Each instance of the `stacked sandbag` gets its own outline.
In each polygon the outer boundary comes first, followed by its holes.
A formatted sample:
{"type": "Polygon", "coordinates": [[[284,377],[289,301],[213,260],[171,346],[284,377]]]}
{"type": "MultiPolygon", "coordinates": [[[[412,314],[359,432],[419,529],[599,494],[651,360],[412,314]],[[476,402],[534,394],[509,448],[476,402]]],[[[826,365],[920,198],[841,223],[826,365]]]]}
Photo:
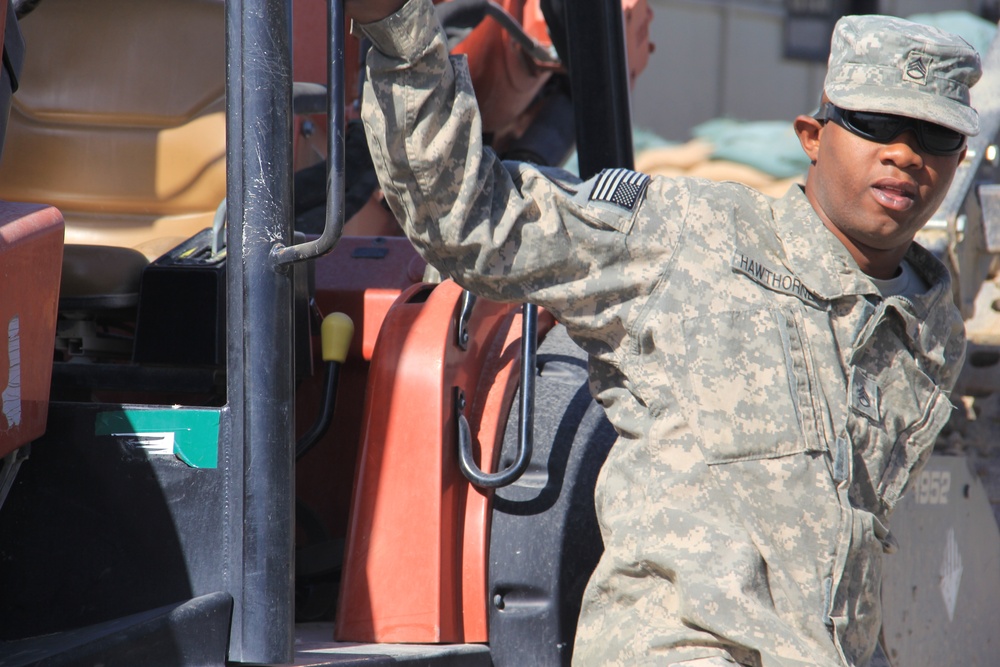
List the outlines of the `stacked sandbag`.
{"type": "MultiPolygon", "coordinates": [[[[636,169],[652,175],[701,177],[719,181],[737,181],[776,197],[783,195],[792,184],[803,183],[809,164],[793,131],[791,120],[747,122],[718,117],[692,129],[692,140],[682,144],[670,144],[647,133],[637,132],[635,137],[636,169]]],[[[987,52],[997,32],[996,25],[966,11],[946,11],[912,15],[909,20],[937,27],[962,36],[982,54],[987,52]]],[[[973,100],[975,104],[977,89],[973,88],[973,100]]]]}
{"type": "Polygon", "coordinates": [[[774,121],[746,122],[727,119],[715,119],[697,126],[692,132],[693,140],[677,145],[663,144],[637,150],[636,170],[653,175],[698,177],[718,181],[733,181],[745,184],[771,196],[781,197],[791,185],[803,182],[808,162],[789,123],[774,121]]]}

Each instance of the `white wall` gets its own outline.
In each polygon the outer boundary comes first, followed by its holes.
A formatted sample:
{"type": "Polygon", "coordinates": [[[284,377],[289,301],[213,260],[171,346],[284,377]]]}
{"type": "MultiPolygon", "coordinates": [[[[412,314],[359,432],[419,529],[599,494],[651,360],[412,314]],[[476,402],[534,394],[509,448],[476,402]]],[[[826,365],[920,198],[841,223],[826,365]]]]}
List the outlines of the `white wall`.
{"type": "MultiPolygon", "coordinates": [[[[634,125],[675,141],[687,141],[692,127],[706,120],[722,116],[744,120],[793,119],[797,114],[810,112],[817,106],[826,65],[787,60],[782,58],[783,0],[649,0],[655,14],[650,36],[657,49],[632,95],[634,125]]],[[[960,9],[977,13],[983,0],[880,0],[879,12],[901,16],[917,13],[960,9]]]]}

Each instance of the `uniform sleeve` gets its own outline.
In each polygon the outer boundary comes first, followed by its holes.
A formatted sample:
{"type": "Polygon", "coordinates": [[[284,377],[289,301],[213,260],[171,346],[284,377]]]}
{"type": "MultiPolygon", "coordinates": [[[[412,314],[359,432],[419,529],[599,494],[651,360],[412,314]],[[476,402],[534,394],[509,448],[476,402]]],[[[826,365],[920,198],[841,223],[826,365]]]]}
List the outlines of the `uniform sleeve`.
{"type": "MultiPolygon", "coordinates": [[[[390,207],[421,254],[438,269],[478,295],[498,301],[529,301],[547,307],[564,320],[578,316],[582,320],[602,310],[640,298],[651,288],[647,264],[634,262],[637,243],[628,237],[643,207],[651,179],[635,172],[607,172],[584,184],[561,170],[542,169],[523,163],[503,163],[482,143],[480,117],[464,56],[451,57],[429,0],[410,0],[396,15],[362,28],[375,47],[368,57],[363,116],[376,169],[390,207]]],[[[639,244],[647,254],[649,245],[639,244]]]]}

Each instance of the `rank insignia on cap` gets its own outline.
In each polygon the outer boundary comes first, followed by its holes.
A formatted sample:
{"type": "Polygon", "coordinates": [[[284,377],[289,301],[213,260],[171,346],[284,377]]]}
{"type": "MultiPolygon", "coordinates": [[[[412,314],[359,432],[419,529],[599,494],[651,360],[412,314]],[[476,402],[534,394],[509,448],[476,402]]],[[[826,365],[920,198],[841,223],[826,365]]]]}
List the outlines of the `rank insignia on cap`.
{"type": "Polygon", "coordinates": [[[921,85],[926,85],[928,72],[928,58],[920,52],[915,51],[910,53],[908,58],[904,66],[904,80],[912,82],[921,85]]]}
{"type": "Polygon", "coordinates": [[[622,168],[603,170],[598,177],[590,196],[591,201],[607,202],[621,207],[630,211],[634,209],[641,198],[650,180],[648,175],[622,168]]]}

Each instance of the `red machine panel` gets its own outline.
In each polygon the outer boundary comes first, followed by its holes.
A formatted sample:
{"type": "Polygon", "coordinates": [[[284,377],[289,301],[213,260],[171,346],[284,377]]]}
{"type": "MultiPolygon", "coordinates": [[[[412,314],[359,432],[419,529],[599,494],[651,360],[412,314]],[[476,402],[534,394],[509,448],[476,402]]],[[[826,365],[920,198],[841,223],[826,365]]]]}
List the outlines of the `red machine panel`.
{"type": "Polygon", "coordinates": [[[0,327],[0,457],[44,433],[47,416],[63,246],[63,217],[57,209],[44,205],[0,202],[0,327]]]}

